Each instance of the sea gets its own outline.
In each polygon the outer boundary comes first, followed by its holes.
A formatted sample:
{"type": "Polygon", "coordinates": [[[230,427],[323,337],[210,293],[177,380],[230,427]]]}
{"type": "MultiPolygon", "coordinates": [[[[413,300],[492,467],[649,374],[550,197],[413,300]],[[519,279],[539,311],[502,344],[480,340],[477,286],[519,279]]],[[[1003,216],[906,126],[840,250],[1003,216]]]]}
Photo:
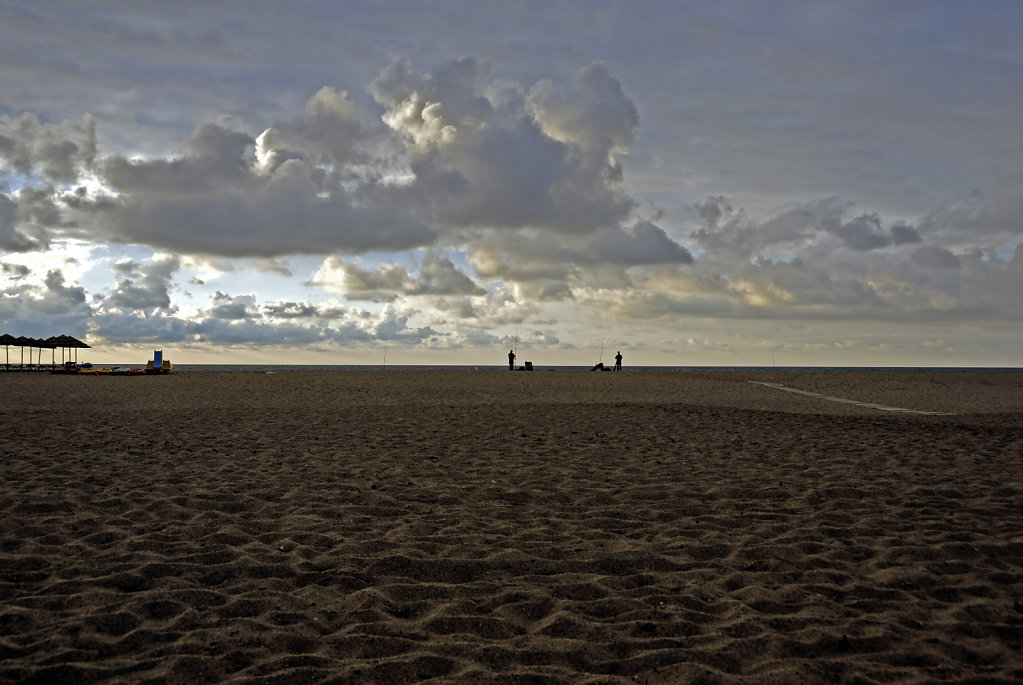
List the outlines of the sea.
{"type": "MultiPolygon", "coordinates": [[[[508,371],[507,366],[488,365],[292,365],[259,364],[255,365],[239,364],[235,365],[221,364],[175,364],[173,368],[175,372],[183,373],[191,371],[214,372],[254,372],[259,373],[301,371],[450,371],[454,372],[477,371],[508,371]]],[[[622,371],[631,373],[714,372],[834,372],[951,371],[976,372],[985,371],[1019,371],[1019,367],[875,367],[853,366],[625,366],[622,371]]],[[[592,366],[546,366],[534,365],[533,371],[586,372],[594,370],[592,366]]],[[[139,364],[122,364],[123,368],[136,368],[139,364]]],[[[118,365],[96,364],[112,368],[118,365]]],[[[611,367],[605,367],[604,371],[609,371],[611,367]]]]}

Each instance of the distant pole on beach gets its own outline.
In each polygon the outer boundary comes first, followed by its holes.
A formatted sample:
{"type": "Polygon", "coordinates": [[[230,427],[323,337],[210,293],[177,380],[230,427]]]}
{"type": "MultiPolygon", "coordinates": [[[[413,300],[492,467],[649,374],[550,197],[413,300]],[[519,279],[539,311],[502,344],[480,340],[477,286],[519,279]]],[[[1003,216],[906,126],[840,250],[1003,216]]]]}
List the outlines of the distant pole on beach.
{"type": "Polygon", "coordinates": [[[386,345],[386,343],[383,347],[383,368],[386,368],[386,354],[387,350],[386,345]]]}
{"type": "Polygon", "coordinates": [[[602,343],[599,357],[598,359],[598,363],[602,363],[602,357],[606,341],[606,336],[602,339],[602,343]]]}

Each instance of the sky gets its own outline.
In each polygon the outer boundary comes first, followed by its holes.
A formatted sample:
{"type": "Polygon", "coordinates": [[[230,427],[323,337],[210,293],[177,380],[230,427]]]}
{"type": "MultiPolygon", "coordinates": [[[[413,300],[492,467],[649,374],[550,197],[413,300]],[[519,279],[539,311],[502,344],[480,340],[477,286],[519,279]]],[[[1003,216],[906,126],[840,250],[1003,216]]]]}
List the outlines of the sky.
{"type": "Polygon", "coordinates": [[[538,366],[607,364],[620,349],[626,366],[1023,366],[1023,4],[1014,0],[789,1],[785,0],[653,1],[215,1],[136,2],[0,0],[0,332],[31,337],[67,334],[84,339],[92,362],[144,363],[156,348],[177,364],[505,364],[508,350],[538,366]]]}

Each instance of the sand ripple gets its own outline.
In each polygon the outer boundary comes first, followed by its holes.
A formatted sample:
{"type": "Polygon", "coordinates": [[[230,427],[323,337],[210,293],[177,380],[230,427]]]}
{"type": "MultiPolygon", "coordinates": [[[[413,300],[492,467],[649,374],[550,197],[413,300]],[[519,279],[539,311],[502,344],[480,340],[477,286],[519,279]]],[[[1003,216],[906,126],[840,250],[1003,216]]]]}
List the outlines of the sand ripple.
{"type": "Polygon", "coordinates": [[[1023,679],[1023,410],[1002,405],[1019,394],[1021,374],[984,378],[1005,390],[985,395],[977,378],[956,398],[923,394],[894,396],[866,386],[830,387],[828,378],[807,378],[805,390],[956,415],[895,415],[850,405],[816,406],[813,399],[747,383],[748,376],[511,374],[412,374],[378,374],[186,374],[157,379],[17,378],[6,384],[0,508],[0,681],[9,682],[502,682],[1013,682],[1023,679]],[[961,404],[971,392],[981,412],[961,404]]]}

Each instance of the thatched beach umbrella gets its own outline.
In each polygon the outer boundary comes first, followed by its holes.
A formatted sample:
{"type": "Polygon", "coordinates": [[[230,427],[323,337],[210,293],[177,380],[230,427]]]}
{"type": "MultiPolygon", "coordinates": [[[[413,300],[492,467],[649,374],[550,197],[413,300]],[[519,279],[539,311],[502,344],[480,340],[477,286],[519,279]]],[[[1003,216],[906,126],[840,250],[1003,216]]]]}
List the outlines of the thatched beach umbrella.
{"type": "Polygon", "coordinates": [[[74,360],[77,364],[77,349],[91,349],[91,346],[82,341],[71,336],[63,335],[67,343],[69,348],[74,349],[74,360]]]}
{"type": "Polygon", "coordinates": [[[64,361],[64,349],[75,349],[75,358],[74,360],[77,364],[77,349],[82,348],[90,348],[90,346],[80,340],[65,334],[49,338],[46,342],[51,344],[55,347],[60,347],[62,350],[62,364],[64,361]]]}
{"type": "Polygon", "coordinates": [[[18,336],[13,344],[20,346],[21,350],[21,366],[24,366],[24,350],[26,346],[30,348],[30,365],[31,363],[31,348],[34,347],[35,340],[24,336],[18,336]]]}
{"type": "Polygon", "coordinates": [[[7,333],[0,335],[0,344],[5,345],[5,367],[9,367],[9,346],[17,344],[17,339],[7,333]]]}
{"type": "Polygon", "coordinates": [[[41,359],[42,349],[51,349],[51,366],[55,366],[55,351],[59,344],[55,342],[51,339],[39,340],[41,349],[40,350],[39,364],[41,365],[41,359]]]}
{"type": "MultiPolygon", "coordinates": [[[[38,352],[35,363],[36,366],[42,366],[42,354],[44,349],[53,349],[53,346],[44,339],[32,339],[32,347],[38,348],[38,352]]],[[[30,365],[32,364],[31,353],[30,349],[30,365]]]]}

